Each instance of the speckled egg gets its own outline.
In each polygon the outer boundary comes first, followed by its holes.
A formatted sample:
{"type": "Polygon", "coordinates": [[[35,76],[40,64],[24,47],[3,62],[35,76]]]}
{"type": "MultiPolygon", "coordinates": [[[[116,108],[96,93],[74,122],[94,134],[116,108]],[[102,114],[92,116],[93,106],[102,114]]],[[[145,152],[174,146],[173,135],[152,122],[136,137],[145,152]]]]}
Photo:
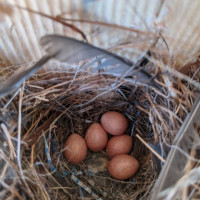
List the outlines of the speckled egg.
{"type": "Polygon", "coordinates": [[[132,143],[133,144],[131,136],[123,134],[124,135],[114,136],[108,141],[106,148],[106,152],[109,157],[111,157],[122,154],[126,154],[129,153],[132,147],[132,143]]]}
{"type": "Polygon", "coordinates": [[[81,163],[85,158],[87,154],[87,146],[85,141],[82,136],[81,136],[78,134],[71,134],[67,139],[65,143],[64,153],[65,157],[70,163],[77,164],[81,163]]]}
{"type": "Polygon", "coordinates": [[[85,137],[86,143],[89,149],[95,152],[97,152],[103,150],[106,146],[108,140],[108,136],[106,132],[101,125],[102,124],[96,123],[94,123],[87,129],[85,137]]]}
{"type": "Polygon", "coordinates": [[[113,111],[109,111],[102,115],[101,119],[101,123],[103,127],[106,131],[112,135],[120,135],[124,133],[127,129],[128,125],[128,122],[125,116],[118,112],[113,111]]]}
{"type": "Polygon", "coordinates": [[[111,176],[116,179],[120,180],[124,180],[127,179],[131,177],[137,172],[139,165],[138,161],[133,157],[129,155],[125,154],[121,154],[121,155],[114,156],[111,160],[108,165],[108,170],[111,176]]]}

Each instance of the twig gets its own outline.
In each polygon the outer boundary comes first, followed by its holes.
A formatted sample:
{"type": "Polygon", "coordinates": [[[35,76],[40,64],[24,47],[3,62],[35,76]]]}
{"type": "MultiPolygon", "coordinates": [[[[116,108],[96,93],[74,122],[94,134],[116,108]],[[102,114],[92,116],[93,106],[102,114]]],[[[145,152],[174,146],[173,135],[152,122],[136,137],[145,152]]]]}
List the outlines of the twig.
{"type": "MultiPolygon", "coordinates": [[[[54,17],[38,11],[33,10],[29,8],[23,7],[19,5],[15,5],[13,6],[17,8],[19,9],[27,11],[31,13],[37,14],[41,16],[52,20],[62,24],[65,26],[69,27],[70,28],[74,31],[79,33],[83,38],[84,39],[87,41],[86,35],[78,28],[75,26],[71,24],[67,23],[62,20],[57,18],[58,17],[54,17]]],[[[10,5],[12,6],[14,5],[10,5]]]]}
{"type": "Polygon", "coordinates": [[[16,154],[11,140],[10,133],[8,131],[7,126],[6,128],[5,124],[1,123],[1,127],[5,134],[7,138],[7,141],[9,146],[10,152],[10,156],[12,160],[15,156],[16,158],[16,154]]]}
{"type": "Polygon", "coordinates": [[[9,100],[3,108],[4,109],[6,109],[8,106],[17,95],[19,93],[20,89],[19,88],[9,100]]]}
{"type": "MultiPolygon", "coordinates": [[[[21,151],[21,127],[22,119],[22,115],[21,111],[22,107],[23,91],[24,91],[23,89],[24,87],[22,87],[19,94],[19,102],[18,117],[18,130],[17,141],[18,139],[17,146],[17,160],[20,173],[20,174],[24,180],[23,173],[21,163],[21,157],[20,153],[21,155],[20,149],[21,151]]],[[[24,86],[24,84],[22,85],[24,86]]]]}
{"type": "Polygon", "coordinates": [[[94,24],[103,26],[107,27],[112,28],[122,29],[121,30],[133,32],[139,34],[148,35],[148,37],[151,33],[153,35],[151,36],[155,36],[157,34],[155,33],[149,32],[147,33],[144,31],[139,30],[123,26],[115,24],[105,23],[107,22],[95,21],[90,20],[78,19],[71,19],[62,17],[59,15],[58,14],[57,19],[59,19],[65,21],[77,22],[82,23],[94,24]]]}
{"type": "Polygon", "coordinates": [[[164,159],[152,148],[141,138],[137,133],[136,136],[148,149],[159,159],[164,163],[165,163],[165,159],[164,159]]]}

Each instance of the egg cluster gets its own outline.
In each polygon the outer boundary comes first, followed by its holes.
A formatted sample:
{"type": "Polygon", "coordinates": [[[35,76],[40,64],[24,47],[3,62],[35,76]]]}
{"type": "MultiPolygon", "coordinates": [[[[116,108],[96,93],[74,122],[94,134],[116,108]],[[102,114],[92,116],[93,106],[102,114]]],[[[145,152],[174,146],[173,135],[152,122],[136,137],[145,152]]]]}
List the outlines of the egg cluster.
{"type": "Polygon", "coordinates": [[[78,164],[82,162],[85,158],[87,154],[87,148],[94,152],[98,152],[106,148],[106,153],[111,159],[108,164],[108,170],[111,176],[116,179],[120,180],[124,180],[129,178],[135,174],[138,169],[139,165],[138,161],[132,156],[127,154],[131,151],[132,145],[132,139],[128,134],[124,134],[128,127],[128,123],[126,117],[121,114],[120,112],[111,111],[102,115],[101,120],[101,124],[96,122],[91,125],[87,130],[85,135],[85,139],[78,134],[73,134],[68,137],[65,143],[65,147],[64,154],[67,160],[68,161],[74,164],[78,164]],[[113,136],[108,140],[108,136],[107,132],[108,133],[113,136]]]}

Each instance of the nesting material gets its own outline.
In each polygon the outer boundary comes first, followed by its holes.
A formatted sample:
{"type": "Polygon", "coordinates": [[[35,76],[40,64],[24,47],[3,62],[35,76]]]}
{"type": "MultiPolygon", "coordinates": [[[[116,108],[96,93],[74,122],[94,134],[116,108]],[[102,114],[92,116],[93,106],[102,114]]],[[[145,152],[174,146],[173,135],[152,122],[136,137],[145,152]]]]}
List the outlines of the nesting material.
{"type": "MultiPolygon", "coordinates": [[[[48,73],[35,76],[28,81],[24,87],[23,92],[23,97],[18,95],[10,103],[8,98],[1,99],[1,112],[3,117],[0,122],[9,128],[1,128],[2,136],[2,143],[1,148],[6,149],[13,153],[6,155],[4,152],[2,165],[5,169],[2,175],[4,177],[3,188],[7,195],[31,197],[45,199],[46,197],[63,199],[76,197],[78,200],[82,195],[86,198],[119,199],[139,199],[149,195],[153,185],[155,183],[160,167],[160,159],[155,161],[155,157],[134,135],[139,134],[144,140],[149,145],[159,144],[165,136],[165,143],[170,144],[170,142],[175,135],[174,131],[180,127],[182,120],[186,116],[185,109],[190,109],[188,102],[190,102],[188,98],[195,97],[195,90],[190,90],[179,82],[186,91],[190,91],[183,101],[177,98],[177,102],[181,103],[181,107],[176,107],[177,103],[167,96],[167,91],[162,96],[144,87],[123,84],[112,91],[107,88],[115,82],[115,78],[102,75],[98,75],[76,74],[76,78],[71,74],[58,74],[58,78],[49,78],[51,73],[48,73]],[[102,115],[110,110],[121,112],[127,117],[129,126],[126,133],[132,137],[133,141],[133,147],[131,150],[131,155],[136,157],[140,166],[136,174],[128,180],[123,181],[119,181],[111,177],[108,172],[107,167],[109,159],[104,151],[97,153],[89,152],[84,162],[78,165],[74,165],[66,161],[63,152],[65,147],[64,144],[67,138],[73,133],[77,133],[83,136],[90,125],[95,122],[99,122],[102,115]],[[21,137],[22,143],[20,157],[21,173],[19,170],[17,160],[18,156],[17,147],[17,141],[13,139],[18,135],[17,125],[18,125],[17,117],[19,113],[18,109],[20,101],[22,102],[20,122],[21,120],[21,137]],[[15,188],[20,188],[21,195],[7,189],[11,186],[15,188]],[[16,178],[11,180],[7,174],[12,173],[16,178]],[[178,108],[176,114],[171,110],[178,108]],[[8,143],[6,138],[9,138],[10,143],[8,143]]],[[[182,90],[176,90],[179,96],[182,94],[182,90]]]]}
{"type": "MultiPolygon", "coordinates": [[[[190,110],[199,90],[199,61],[196,57],[185,65],[181,62],[176,62],[176,56],[172,56],[173,50],[169,55],[167,43],[162,36],[157,38],[158,34],[148,30],[137,31],[134,29],[121,26],[117,26],[117,32],[113,31],[117,24],[111,23],[102,23],[99,30],[100,23],[88,22],[90,29],[85,33],[95,43],[93,35],[99,39],[104,28],[106,33],[113,33],[112,38],[107,48],[113,46],[112,50],[119,53],[128,47],[135,52],[126,57],[133,56],[136,63],[143,60],[143,68],[155,76],[156,81],[162,89],[149,88],[147,83],[140,85],[129,80],[123,81],[113,76],[99,73],[90,73],[81,70],[81,65],[73,66],[53,61],[47,64],[42,71],[25,82],[19,91],[7,97],[0,99],[0,166],[2,170],[0,174],[0,198],[21,199],[92,199],[119,199],[123,200],[149,198],[151,191],[165,160],[171,144],[184,119],[190,110]],[[89,151],[84,161],[77,165],[67,161],[64,155],[66,139],[75,132],[84,138],[87,130],[92,123],[100,123],[102,114],[110,111],[116,111],[122,113],[128,119],[128,127],[125,132],[132,138],[133,144],[130,155],[135,157],[139,163],[138,171],[132,176],[125,180],[117,180],[108,174],[108,163],[110,159],[104,150],[100,152],[93,152],[89,151]],[[120,42],[118,42],[116,35],[120,35],[120,42]],[[146,52],[147,59],[143,59],[144,52],[146,52]],[[127,34],[128,29],[131,33],[127,34]],[[150,53],[147,52],[150,48],[150,53]]],[[[21,67],[20,63],[32,59],[32,53],[23,49],[23,54],[13,53],[10,60],[6,50],[2,50],[1,57],[5,59],[1,67],[2,79],[10,76],[16,68],[21,67]]],[[[78,30],[68,26],[69,35],[75,33],[81,37],[78,31],[84,29],[80,21],[77,21],[78,30]]],[[[41,51],[35,51],[35,57],[41,56],[41,51]]],[[[58,32],[63,33],[65,27],[64,23],[58,32]]],[[[53,27],[51,21],[56,19],[48,18],[49,25],[53,27]]],[[[77,10],[75,6],[71,11],[76,14],[77,10]]],[[[85,9],[81,16],[88,16],[85,9]]],[[[35,19],[41,19],[39,13],[35,19]]],[[[21,46],[17,42],[18,52],[21,46]]],[[[33,64],[29,62],[24,64],[24,66],[33,64]]],[[[29,46],[28,38],[24,37],[29,46]]],[[[39,36],[43,35],[39,30],[39,36]]],[[[194,195],[198,196],[198,190],[194,195]]],[[[37,43],[35,49],[39,48],[37,43]]],[[[11,42],[11,46],[16,45],[11,42]]],[[[194,167],[199,168],[198,164],[194,167]]],[[[8,34],[3,36],[7,38],[8,34]]],[[[29,35],[22,32],[21,34],[29,35]]],[[[34,41],[38,41],[35,37],[34,41]]]]}

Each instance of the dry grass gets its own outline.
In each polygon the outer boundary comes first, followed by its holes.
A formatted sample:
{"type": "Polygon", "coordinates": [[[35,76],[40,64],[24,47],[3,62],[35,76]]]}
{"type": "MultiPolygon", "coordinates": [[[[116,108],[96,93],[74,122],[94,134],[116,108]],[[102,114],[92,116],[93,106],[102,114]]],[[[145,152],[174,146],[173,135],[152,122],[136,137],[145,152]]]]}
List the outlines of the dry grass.
{"type": "MultiPolygon", "coordinates": [[[[10,103],[8,98],[1,99],[1,135],[0,154],[1,156],[0,165],[2,169],[0,176],[1,187],[0,194],[1,199],[97,199],[97,197],[104,199],[143,199],[148,197],[162,166],[160,162],[136,136],[138,134],[149,145],[159,152],[159,146],[169,146],[183,121],[185,117],[190,110],[197,92],[194,86],[190,85],[185,81],[175,79],[173,74],[169,72],[167,75],[159,75],[158,79],[163,86],[162,92],[135,85],[125,82],[116,82],[116,78],[110,76],[78,73],[78,74],[64,72],[60,73],[48,72],[33,77],[25,84],[20,93],[10,103]],[[74,166],[66,161],[62,154],[64,142],[69,135],[73,133],[77,133],[84,136],[85,131],[91,123],[98,121],[103,113],[111,110],[115,110],[125,114],[129,121],[129,130],[126,132],[132,136],[134,143],[131,155],[133,155],[139,160],[140,166],[139,170],[135,176],[126,181],[118,181],[110,177],[106,169],[107,162],[109,160],[104,151],[99,153],[89,152],[85,161],[79,165],[74,166]],[[167,79],[170,84],[170,88],[165,86],[167,79]],[[79,179],[79,183],[75,182],[79,179]]],[[[154,64],[154,71],[161,71],[158,65],[154,64]]],[[[187,72],[187,75],[191,77],[193,73],[192,70],[187,72]]],[[[194,70],[198,70],[198,65],[195,66],[194,70]]],[[[196,81],[200,81],[195,76],[196,81]]],[[[166,152],[170,150],[165,148],[166,152]]]]}

